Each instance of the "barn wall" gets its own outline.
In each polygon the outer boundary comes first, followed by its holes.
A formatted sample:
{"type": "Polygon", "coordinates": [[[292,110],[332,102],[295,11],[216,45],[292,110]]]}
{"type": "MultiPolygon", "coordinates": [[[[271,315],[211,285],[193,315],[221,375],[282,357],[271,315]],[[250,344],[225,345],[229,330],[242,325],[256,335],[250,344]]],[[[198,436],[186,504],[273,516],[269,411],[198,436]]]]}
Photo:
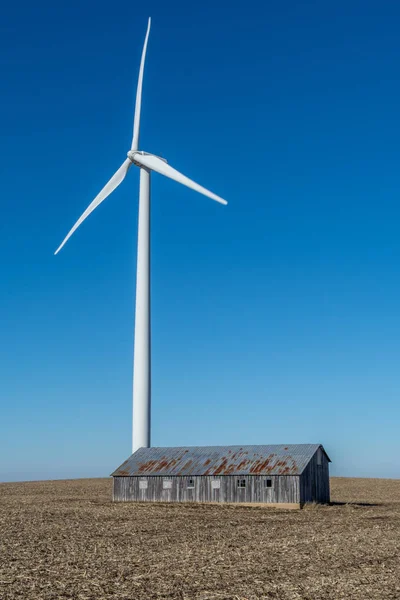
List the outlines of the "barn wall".
{"type": "Polygon", "coordinates": [[[312,458],[300,478],[300,499],[301,503],[311,502],[326,503],[330,502],[329,466],[329,461],[323,451],[317,451],[312,458]],[[320,452],[320,458],[318,461],[318,452],[320,452]]]}
{"type": "Polygon", "coordinates": [[[223,476],[219,477],[207,476],[187,477],[183,476],[167,477],[154,476],[146,477],[115,477],[114,478],[113,493],[113,501],[147,501],[178,502],[232,502],[255,503],[287,503],[300,504],[300,485],[299,476],[244,476],[240,477],[234,476],[223,476]],[[171,489],[163,489],[163,482],[166,478],[171,480],[171,489]],[[237,486],[238,479],[246,479],[245,489],[237,486]],[[147,481],[148,489],[140,489],[140,481],[147,481]],[[189,479],[194,480],[194,489],[188,487],[189,479]],[[266,487],[266,479],[272,480],[272,487],[266,487]],[[219,482],[220,489],[213,487],[213,482],[219,482]]]}

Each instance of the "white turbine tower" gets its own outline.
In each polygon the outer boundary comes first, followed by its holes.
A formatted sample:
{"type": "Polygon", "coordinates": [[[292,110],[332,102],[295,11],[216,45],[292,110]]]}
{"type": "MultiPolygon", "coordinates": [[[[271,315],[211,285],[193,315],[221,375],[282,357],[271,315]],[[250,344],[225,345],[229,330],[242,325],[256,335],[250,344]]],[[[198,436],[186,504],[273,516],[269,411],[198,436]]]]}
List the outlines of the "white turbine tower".
{"type": "Polygon", "coordinates": [[[151,21],[149,17],[147,30],[141,59],[138,82],[134,120],[132,144],[125,161],[88,207],[69,232],[55,253],[56,255],[79,226],[119,185],[123,180],[132,164],[140,168],[139,210],[136,297],[133,379],[133,442],[132,453],[141,447],[150,447],[151,376],[151,359],[150,298],[150,172],[154,171],[174,180],[222,204],[228,204],[225,200],[196,183],[167,164],[166,160],[149,153],[138,150],[143,75],[146,53],[151,21]]]}

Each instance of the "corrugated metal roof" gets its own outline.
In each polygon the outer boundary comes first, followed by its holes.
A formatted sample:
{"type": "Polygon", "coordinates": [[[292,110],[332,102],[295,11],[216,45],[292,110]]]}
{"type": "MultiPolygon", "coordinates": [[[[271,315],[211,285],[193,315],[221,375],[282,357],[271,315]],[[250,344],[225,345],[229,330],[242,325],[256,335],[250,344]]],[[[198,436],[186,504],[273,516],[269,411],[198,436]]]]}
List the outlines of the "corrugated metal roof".
{"type": "Polygon", "coordinates": [[[316,451],[320,448],[325,452],[321,444],[303,444],[297,445],[289,444],[287,445],[262,445],[228,446],[182,447],[162,447],[140,448],[117,469],[113,472],[112,476],[163,476],[197,475],[294,475],[301,474],[316,451]]]}

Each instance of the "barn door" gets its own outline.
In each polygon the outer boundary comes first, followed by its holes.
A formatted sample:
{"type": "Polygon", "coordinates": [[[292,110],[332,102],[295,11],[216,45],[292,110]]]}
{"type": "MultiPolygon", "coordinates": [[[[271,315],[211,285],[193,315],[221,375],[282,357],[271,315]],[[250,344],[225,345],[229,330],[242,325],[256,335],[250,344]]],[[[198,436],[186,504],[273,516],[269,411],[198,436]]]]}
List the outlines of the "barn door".
{"type": "Polygon", "coordinates": [[[211,501],[214,502],[220,502],[221,500],[220,496],[221,488],[221,480],[219,479],[212,479],[211,482],[211,501]]]}

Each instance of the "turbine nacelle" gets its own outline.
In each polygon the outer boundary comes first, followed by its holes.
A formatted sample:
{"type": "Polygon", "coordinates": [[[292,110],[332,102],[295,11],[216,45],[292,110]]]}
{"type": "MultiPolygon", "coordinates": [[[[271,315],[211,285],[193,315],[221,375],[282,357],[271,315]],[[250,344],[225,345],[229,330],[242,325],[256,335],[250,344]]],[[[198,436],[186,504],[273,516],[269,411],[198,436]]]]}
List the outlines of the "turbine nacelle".
{"type": "Polygon", "coordinates": [[[167,163],[167,160],[162,157],[143,151],[134,150],[130,150],[127,154],[127,156],[132,163],[139,167],[143,166],[140,160],[135,159],[135,156],[139,155],[140,156],[151,156],[156,158],[164,162],[165,163],[167,163]]]}

